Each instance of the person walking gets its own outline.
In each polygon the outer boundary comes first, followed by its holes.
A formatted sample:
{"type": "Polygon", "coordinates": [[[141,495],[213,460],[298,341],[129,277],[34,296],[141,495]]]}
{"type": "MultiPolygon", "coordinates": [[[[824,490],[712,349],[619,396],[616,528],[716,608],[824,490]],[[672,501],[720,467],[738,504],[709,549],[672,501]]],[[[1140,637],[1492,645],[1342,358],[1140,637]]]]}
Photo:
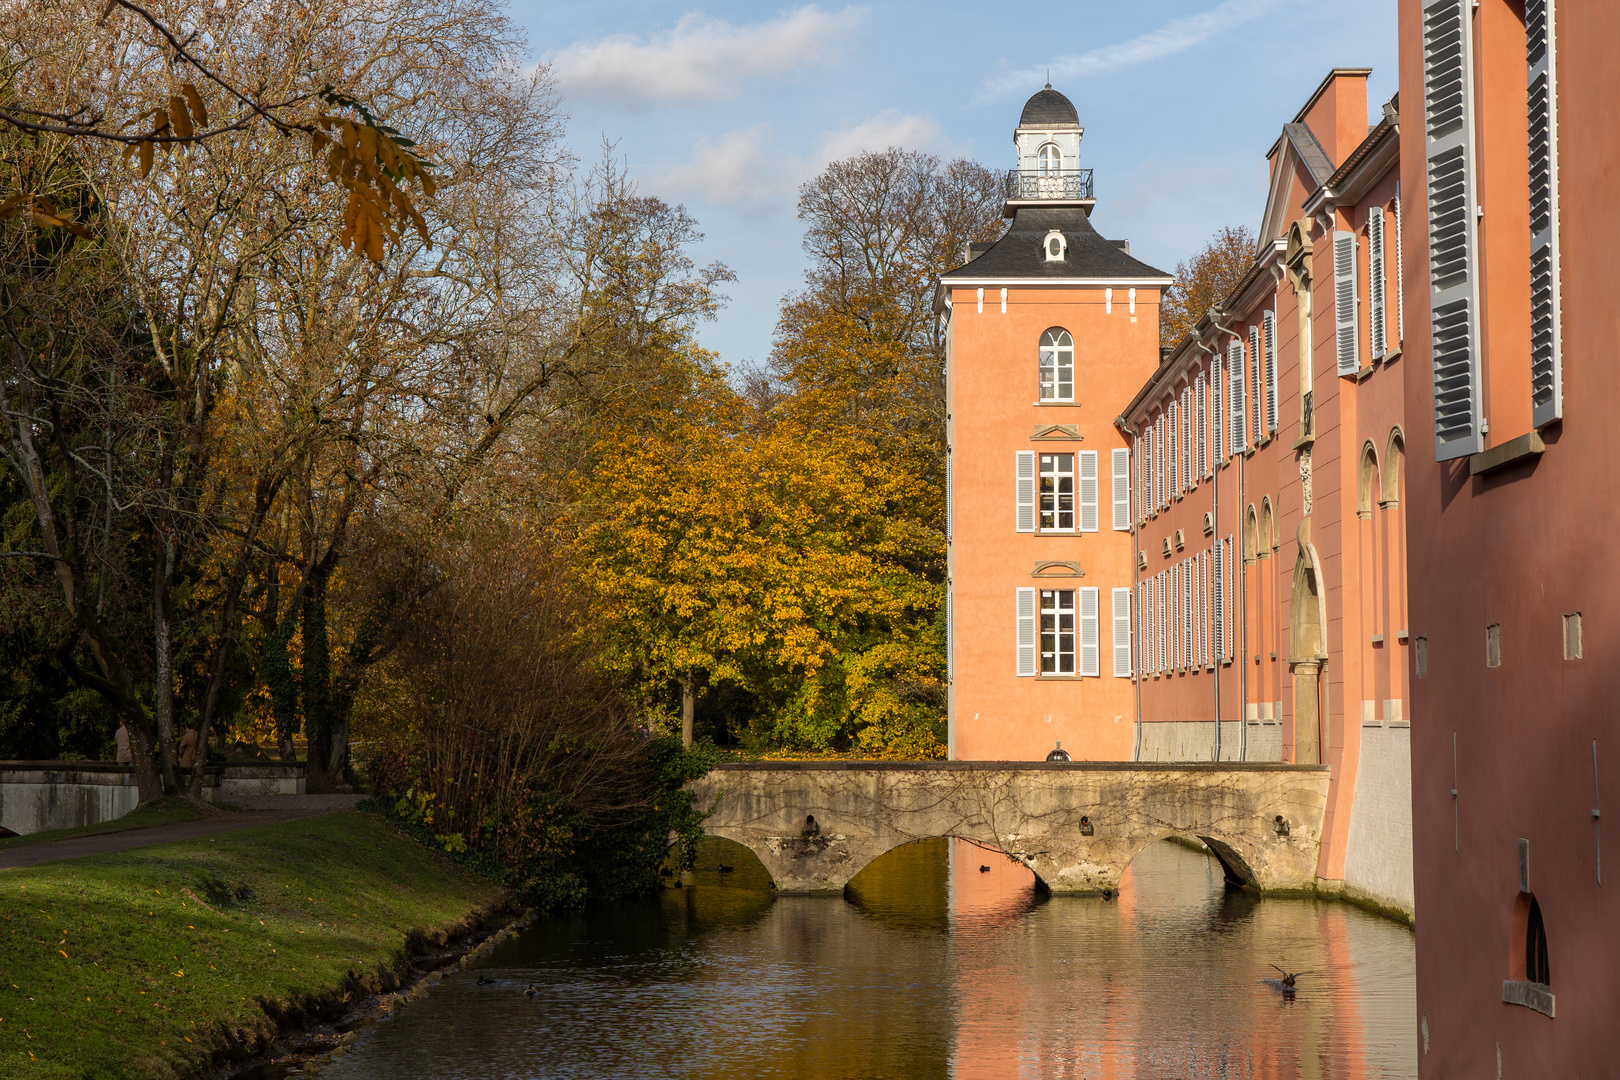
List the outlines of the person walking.
{"type": "Polygon", "coordinates": [[[179,761],[180,767],[189,768],[195,763],[196,754],[197,732],[195,728],[188,728],[178,747],[179,761]]]}

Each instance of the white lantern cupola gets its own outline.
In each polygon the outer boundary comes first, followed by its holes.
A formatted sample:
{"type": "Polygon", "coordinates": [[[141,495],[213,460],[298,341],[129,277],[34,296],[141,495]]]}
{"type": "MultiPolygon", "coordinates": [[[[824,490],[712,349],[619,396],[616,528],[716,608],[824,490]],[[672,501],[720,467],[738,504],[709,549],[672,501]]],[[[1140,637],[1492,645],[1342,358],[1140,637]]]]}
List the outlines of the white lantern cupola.
{"type": "Polygon", "coordinates": [[[1048,84],[1026,102],[1014,138],[1017,149],[1017,165],[1010,177],[1006,210],[1009,216],[1018,205],[1078,205],[1088,210],[1092,202],[1091,171],[1080,167],[1080,144],[1083,134],[1075,107],[1069,99],[1048,84]]]}

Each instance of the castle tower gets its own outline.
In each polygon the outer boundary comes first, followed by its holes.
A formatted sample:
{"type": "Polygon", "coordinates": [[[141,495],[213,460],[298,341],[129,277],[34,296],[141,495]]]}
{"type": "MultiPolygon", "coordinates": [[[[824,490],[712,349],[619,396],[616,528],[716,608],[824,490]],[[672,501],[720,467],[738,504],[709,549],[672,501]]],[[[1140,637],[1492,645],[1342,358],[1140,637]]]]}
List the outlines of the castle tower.
{"type": "Polygon", "coordinates": [[[939,298],[948,327],[947,372],[948,625],[950,749],[952,759],[1039,760],[1060,747],[1074,759],[1121,760],[1132,758],[1135,714],[1130,636],[1133,545],[1129,454],[1115,420],[1158,366],[1159,299],[1171,276],[1130,257],[1127,242],[1101,238],[1089,221],[1094,202],[1091,171],[1080,167],[1081,128],[1074,104],[1049,86],[1028,99],[1015,132],[1018,166],[1007,174],[1005,214],[1012,222],[999,240],[969,247],[966,264],[942,276],[939,298]]]}

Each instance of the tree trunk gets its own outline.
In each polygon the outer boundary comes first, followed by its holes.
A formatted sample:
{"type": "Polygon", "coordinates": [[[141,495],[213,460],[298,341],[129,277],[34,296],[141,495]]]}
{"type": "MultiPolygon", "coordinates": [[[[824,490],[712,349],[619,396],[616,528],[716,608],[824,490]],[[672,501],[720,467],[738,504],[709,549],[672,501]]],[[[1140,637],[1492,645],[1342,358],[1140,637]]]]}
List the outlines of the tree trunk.
{"type": "Polygon", "coordinates": [[[317,564],[309,571],[308,585],[303,604],[303,636],[302,649],[303,671],[303,710],[308,749],[307,770],[310,779],[324,782],[330,779],[327,767],[331,750],[331,725],[329,684],[330,658],[325,606],[326,572],[317,564]]]}
{"type": "Polygon", "coordinates": [[[695,702],[695,675],[691,672],[687,672],[680,679],[682,694],[682,705],[681,710],[683,747],[690,748],[693,742],[695,702]]]}
{"type": "Polygon", "coordinates": [[[147,717],[141,716],[138,723],[127,717],[125,725],[130,735],[130,744],[136,778],[138,802],[143,805],[161,797],[165,792],[153,742],[147,726],[147,717]]]}
{"type": "Polygon", "coordinates": [[[160,534],[158,538],[159,551],[153,573],[152,607],[154,672],[153,677],[153,697],[162,783],[165,793],[174,791],[177,783],[177,761],[173,714],[172,640],[168,608],[169,584],[173,569],[174,545],[171,537],[160,534]]]}

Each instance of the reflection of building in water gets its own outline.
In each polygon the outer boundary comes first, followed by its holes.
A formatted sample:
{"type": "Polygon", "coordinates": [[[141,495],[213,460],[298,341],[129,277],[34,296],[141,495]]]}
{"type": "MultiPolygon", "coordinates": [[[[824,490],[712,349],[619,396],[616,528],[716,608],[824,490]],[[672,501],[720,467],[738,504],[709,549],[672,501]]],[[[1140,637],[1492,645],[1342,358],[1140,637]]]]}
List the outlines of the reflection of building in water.
{"type": "Polygon", "coordinates": [[[1152,845],[1134,863],[1115,902],[1065,897],[1040,902],[1028,870],[958,840],[951,848],[952,977],[955,1018],[950,1075],[955,1078],[1239,1077],[1290,1080],[1299,1077],[1412,1077],[1415,1046],[1411,1028],[1410,934],[1395,925],[1351,908],[1303,901],[1267,900],[1224,889],[1222,872],[1213,858],[1170,844],[1152,845]],[[1305,973],[1292,1001],[1267,982],[1272,959],[1305,973]]]}
{"type": "Polygon", "coordinates": [[[1168,350],[1158,348],[1159,297],[1168,279],[1095,231],[1090,172],[1073,194],[1022,182],[1049,160],[1077,161],[1081,131],[1073,104],[1049,87],[1029,99],[1015,136],[1021,163],[1008,188],[1009,231],[994,244],[970,246],[965,265],[941,277],[940,309],[948,324],[951,756],[961,759],[1042,759],[1059,744],[1073,759],[1327,763],[1333,770],[1317,876],[1327,890],[1347,889],[1409,914],[1412,908],[1405,550],[1401,479],[1405,451],[1398,119],[1393,101],[1373,125],[1368,122],[1365,69],[1334,69],[1287,124],[1268,154],[1272,180],[1252,261],[1241,281],[1168,350]]]}

